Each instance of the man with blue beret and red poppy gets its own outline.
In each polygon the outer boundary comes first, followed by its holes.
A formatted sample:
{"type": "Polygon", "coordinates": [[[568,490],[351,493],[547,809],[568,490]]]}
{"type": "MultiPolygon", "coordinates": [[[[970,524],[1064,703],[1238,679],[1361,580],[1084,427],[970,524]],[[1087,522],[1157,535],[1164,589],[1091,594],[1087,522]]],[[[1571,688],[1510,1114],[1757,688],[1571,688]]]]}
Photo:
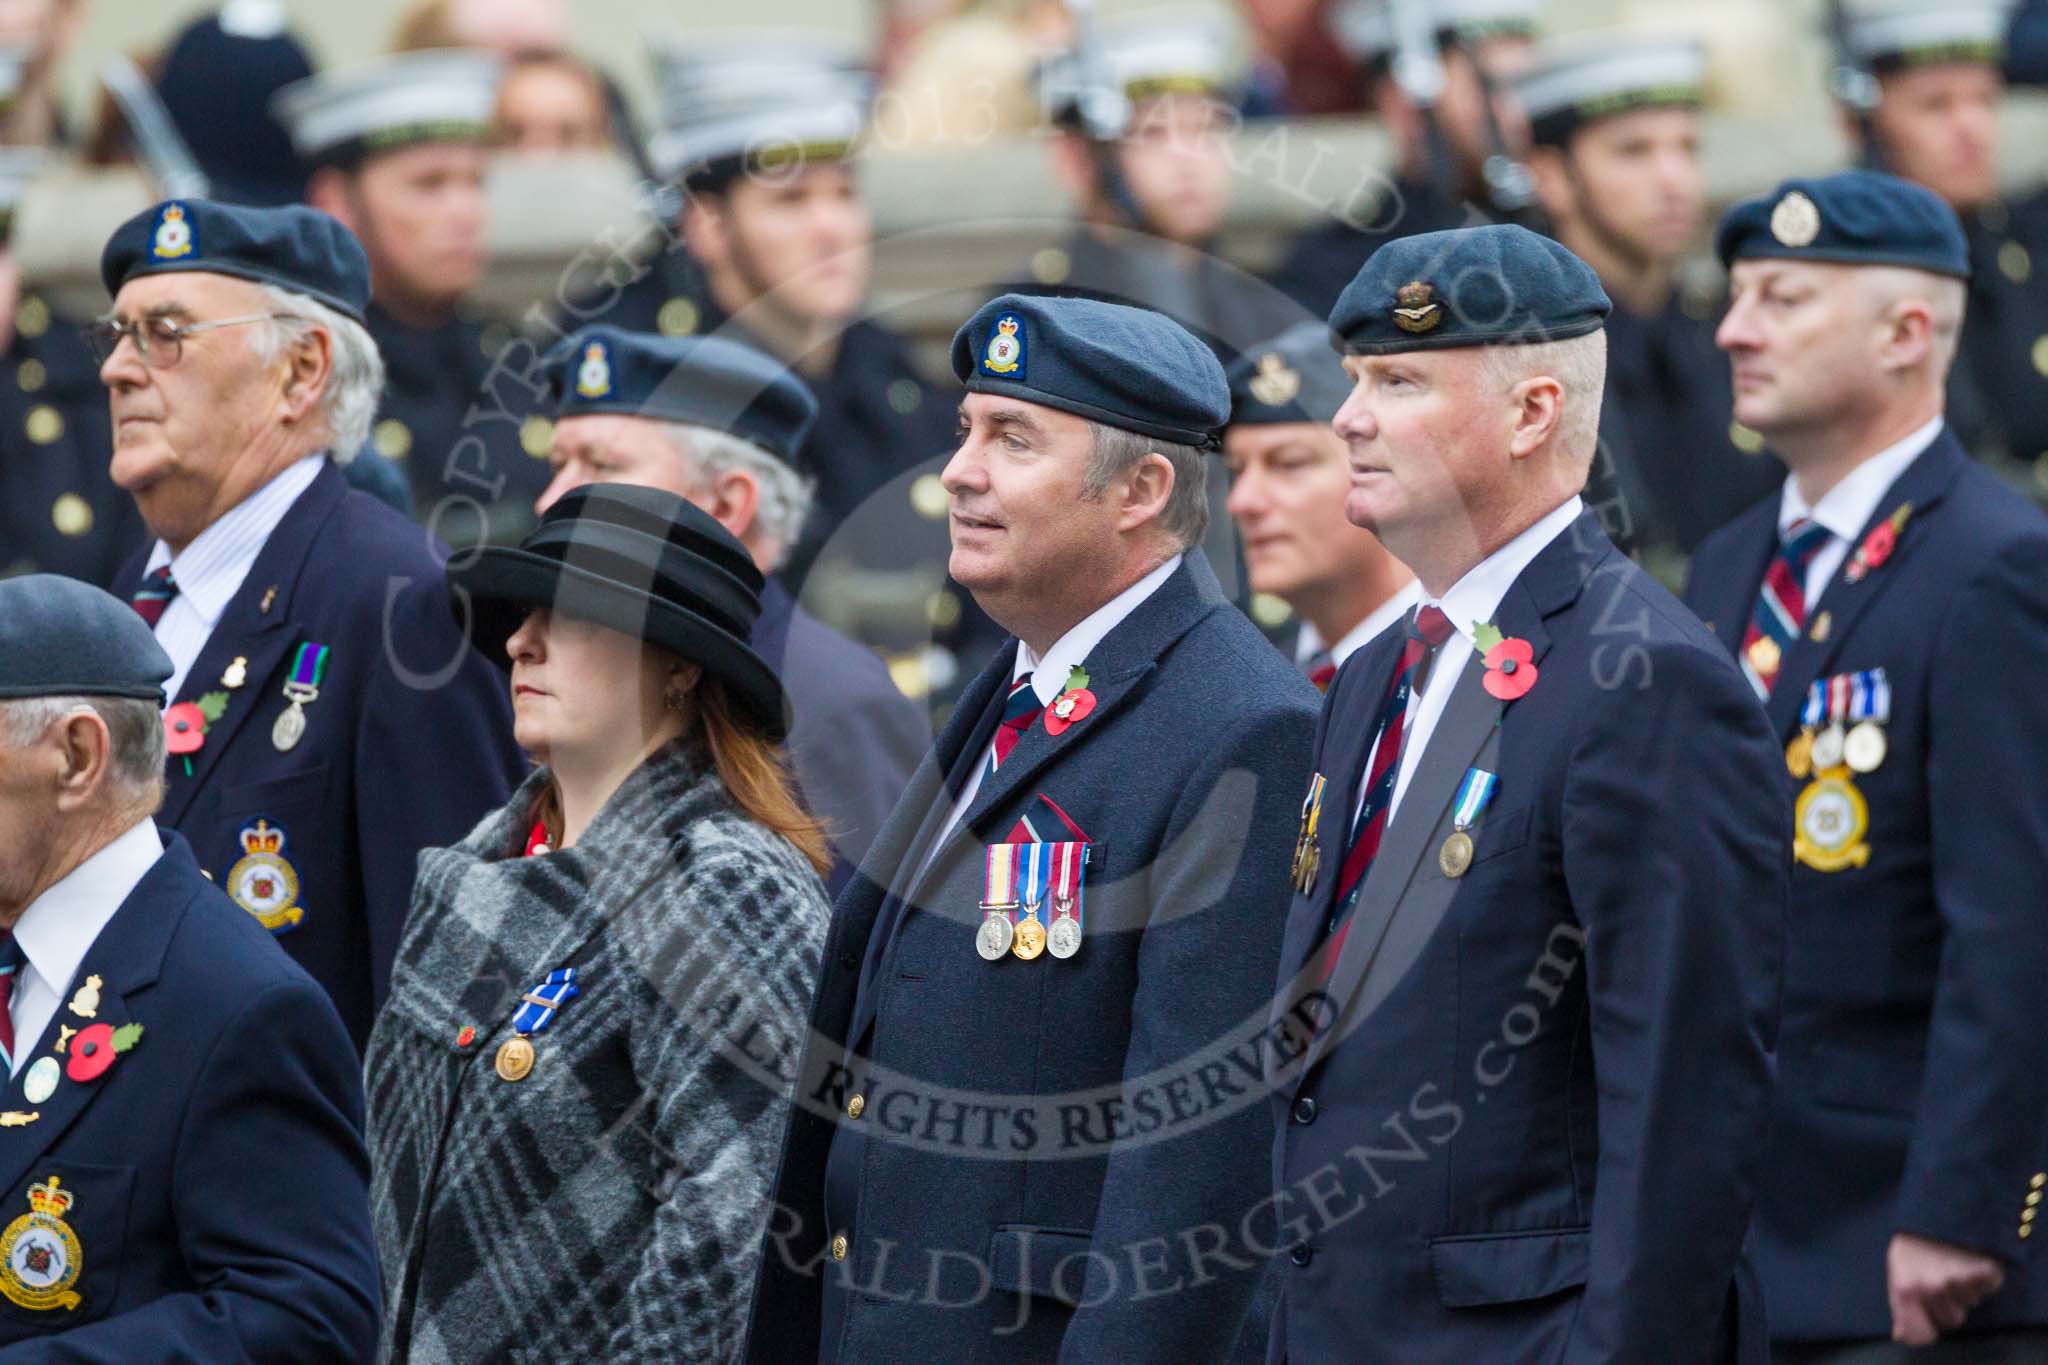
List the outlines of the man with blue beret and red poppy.
{"type": "Polygon", "coordinates": [[[758,1362],[992,1359],[1175,1362],[1214,1357],[1240,1331],[1264,1266],[1235,1230],[1258,1199],[1271,1134],[1258,1062],[1287,891],[1266,853],[1291,830],[1314,717],[1314,691],[1227,601],[1202,553],[1208,464],[1231,405],[1222,366],[1198,339],[1162,314],[1093,300],[1004,295],[984,306],[955,334],[953,368],[965,386],[959,448],[948,463],[953,575],[1013,637],[973,682],[835,911],[763,1259],[748,1356],[758,1362]]]}
{"type": "Polygon", "coordinates": [[[1418,575],[1419,609],[1345,662],[1326,698],[1292,862],[1295,884],[1273,1017],[1320,1005],[1304,1055],[1272,1054],[1274,1239],[1285,1248],[1268,1360],[1418,1365],[1505,1361],[1764,1362],[1768,1343],[1744,1244],[1768,1119],[1789,849],[1777,753],[1754,697],[1712,636],[1658,584],[1617,552],[1580,498],[1596,449],[1610,302],[1589,266],[1558,244],[1511,225],[1418,235],[1381,246],[1342,295],[1330,320],[1355,387],[1333,422],[1351,452],[1347,511],[1418,575]]]}
{"type": "Polygon", "coordinates": [[[1790,182],[1730,210],[1716,238],[1733,290],[1717,339],[1732,361],[1737,418],[1762,433],[1788,472],[1782,489],[1706,540],[1694,561],[1687,600],[1736,656],[1784,754],[1775,782],[1793,797],[1794,847],[1779,1094],[1756,1219],[1776,1360],[1802,1365],[1977,1364],[2048,1360],[2048,1274],[2039,1265],[2038,1217],[2048,1188],[2048,1036],[2037,1017],[2048,952],[2040,889],[2048,880],[2048,804],[2039,793],[2044,730],[2039,692],[2048,668],[2048,519],[1967,456],[1945,417],[1945,388],[1962,332],[1970,270],[1969,242],[1952,209],[1930,190],[1883,174],[1861,171],[1790,182]]]}

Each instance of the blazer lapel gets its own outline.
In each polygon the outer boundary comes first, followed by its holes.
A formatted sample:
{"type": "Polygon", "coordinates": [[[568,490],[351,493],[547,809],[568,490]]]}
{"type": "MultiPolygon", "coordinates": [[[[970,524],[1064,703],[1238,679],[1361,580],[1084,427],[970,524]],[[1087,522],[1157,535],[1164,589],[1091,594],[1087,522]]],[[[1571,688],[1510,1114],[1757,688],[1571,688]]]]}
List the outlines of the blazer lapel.
{"type": "Polygon", "coordinates": [[[1707,622],[1731,655],[1740,649],[1768,567],[1779,546],[1774,503],[1742,535],[1735,553],[1735,562],[1741,566],[1742,572],[1719,587],[1716,604],[1706,616],[1707,622]]]}
{"type": "Polygon", "coordinates": [[[1825,673],[1858,619],[1896,577],[1901,559],[1910,553],[1917,539],[1914,522],[1938,503],[1967,457],[1946,430],[1905,470],[1885,494],[1807,617],[1806,627],[1787,652],[1765,708],[1776,733],[1782,740],[1798,728],[1798,719],[1810,684],[1825,673]],[[1870,533],[1908,503],[1913,507],[1890,559],[1853,583],[1846,576],[1847,568],[1870,533]],[[1823,639],[1815,639],[1815,627],[1825,614],[1829,624],[1823,639]]]}
{"type": "Polygon", "coordinates": [[[209,692],[227,691],[227,701],[219,719],[209,725],[201,749],[185,757],[173,756],[167,767],[167,791],[160,819],[169,826],[178,824],[220,757],[249,719],[281,691],[280,672],[291,646],[302,638],[305,630],[292,616],[296,585],[315,534],[348,490],[342,474],[329,463],[287,512],[269,538],[187,674],[177,701],[196,701],[209,692]],[[226,690],[220,681],[237,658],[243,659],[244,686],[226,690]]]}
{"type": "Polygon", "coordinates": [[[83,1030],[102,1024],[117,1029],[132,1022],[131,996],[155,984],[168,940],[194,894],[204,883],[187,845],[178,835],[164,830],[165,852],[114,914],[87,951],[69,987],[37,1044],[7,1087],[6,1107],[18,1114],[35,1113],[36,1119],[17,1127],[0,1127],[0,1190],[14,1188],[59,1140],[103,1089],[117,1082],[123,1068],[149,1065],[147,1034],[93,1081],[75,1081],[64,1075],[83,1030]],[[38,1103],[30,1103],[23,1091],[30,1072],[45,1056],[56,1062],[61,1074],[53,1094],[38,1103]]]}

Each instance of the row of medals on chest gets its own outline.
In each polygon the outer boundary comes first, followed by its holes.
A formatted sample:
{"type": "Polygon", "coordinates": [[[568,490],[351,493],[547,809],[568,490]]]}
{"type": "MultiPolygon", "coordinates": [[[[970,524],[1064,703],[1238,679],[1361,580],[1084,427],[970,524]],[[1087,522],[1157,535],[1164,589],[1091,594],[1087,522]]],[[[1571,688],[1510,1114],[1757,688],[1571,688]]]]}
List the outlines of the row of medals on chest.
{"type": "Polygon", "coordinates": [[[976,937],[977,952],[985,960],[994,962],[1009,954],[1023,960],[1032,960],[1048,952],[1055,958],[1068,959],[1078,952],[1083,937],[1072,896],[1057,893],[1054,898],[1053,919],[1049,928],[1038,918],[1042,900],[1004,904],[982,903],[983,919],[976,937]],[[1013,923],[1008,911],[1024,908],[1024,918],[1013,923]]]}
{"type": "Polygon", "coordinates": [[[1785,756],[1788,769],[1794,778],[1801,780],[1844,766],[1858,774],[1867,774],[1876,770],[1884,761],[1888,747],[1883,726],[1875,720],[1863,720],[1847,728],[1838,720],[1822,728],[1808,725],[1788,743],[1785,756]]]}

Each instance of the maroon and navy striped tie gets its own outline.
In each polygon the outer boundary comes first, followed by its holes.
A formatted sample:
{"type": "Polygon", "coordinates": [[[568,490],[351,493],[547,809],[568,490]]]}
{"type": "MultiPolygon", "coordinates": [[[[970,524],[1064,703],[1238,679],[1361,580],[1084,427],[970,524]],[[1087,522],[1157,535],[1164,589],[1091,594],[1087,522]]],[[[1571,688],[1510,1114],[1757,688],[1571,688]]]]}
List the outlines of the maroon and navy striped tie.
{"type": "Polygon", "coordinates": [[[1329,923],[1330,936],[1325,947],[1324,974],[1333,968],[1350,925],[1349,913],[1356,893],[1380,846],[1398,776],[1409,709],[1427,662],[1453,631],[1449,620],[1437,606],[1425,606],[1406,624],[1407,636],[1398,665],[1381,705],[1377,736],[1362,789],[1364,797],[1341,870],[1329,923]]]}
{"type": "Polygon", "coordinates": [[[155,629],[169,603],[178,594],[178,588],[171,575],[170,567],[166,564],[153,571],[145,577],[132,599],[133,607],[151,629],[155,629]]]}
{"type": "Polygon", "coordinates": [[[12,1071],[15,1052],[15,1035],[11,1010],[12,998],[19,970],[25,959],[17,941],[8,932],[0,944],[0,1053],[8,1072],[12,1071]]]}
{"type": "Polygon", "coordinates": [[[1032,675],[1027,674],[1014,683],[1006,701],[1001,720],[994,736],[986,776],[992,776],[1014,748],[1024,733],[1044,710],[1032,688],[1032,675]]]}
{"type": "Polygon", "coordinates": [[[1803,629],[1807,610],[1804,583],[1807,567],[1832,534],[1824,525],[1802,517],[1787,527],[1781,539],[1780,549],[1767,568],[1739,656],[1740,667],[1760,698],[1768,702],[1784,656],[1803,629]]]}

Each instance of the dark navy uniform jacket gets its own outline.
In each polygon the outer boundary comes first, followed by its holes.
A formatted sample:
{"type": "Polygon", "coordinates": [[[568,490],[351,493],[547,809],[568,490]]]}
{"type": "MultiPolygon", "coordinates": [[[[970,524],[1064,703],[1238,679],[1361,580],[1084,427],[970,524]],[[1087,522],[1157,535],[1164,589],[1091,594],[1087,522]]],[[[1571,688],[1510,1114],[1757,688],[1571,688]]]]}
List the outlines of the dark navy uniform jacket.
{"type": "Polygon", "coordinates": [[[1320,872],[1290,912],[1276,1013],[1323,1025],[1303,1057],[1276,1046],[1274,1170],[1282,1299],[1271,1337],[1271,1361],[1395,1364],[1766,1361],[1762,1308],[1743,1251],[1768,1120],[1790,838],[1780,756],[1749,686],[1700,624],[1606,539],[1589,511],[1539,553],[1506,593],[1494,624],[1532,646],[1538,681],[1506,705],[1485,692],[1477,655],[1457,680],[1367,875],[1319,1017],[1311,956],[1331,910],[1358,784],[1403,639],[1392,630],[1348,658],[1325,700],[1314,767],[1328,780],[1319,827],[1320,872]],[[1498,787],[1476,826],[1470,869],[1454,880],[1439,863],[1460,781],[1472,766],[1497,774],[1498,787]]]}
{"type": "Polygon", "coordinates": [[[455,544],[471,544],[479,533],[471,500],[485,508],[486,521],[480,532],[496,543],[515,543],[533,523],[532,503],[550,480],[544,445],[534,457],[522,444],[522,429],[531,412],[510,410],[489,380],[495,329],[462,312],[436,327],[422,328],[399,323],[372,301],[365,313],[366,325],[384,358],[387,381],[372,439],[378,452],[402,464],[416,515],[455,544]]]}
{"type": "MultiPolygon", "coordinates": [[[[1779,485],[1783,468],[1764,454],[1761,438],[1742,430],[1743,447],[1736,445],[1729,359],[1714,346],[1715,315],[1698,301],[1676,294],[1655,317],[1638,317],[1617,305],[1607,319],[1608,369],[1601,424],[1602,443],[1615,465],[1614,477],[1628,505],[1627,532],[1634,544],[1690,554],[1706,536],[1779,485]]],[[[1616,519],[1602,518],[1610,533],[1620,539],[1616,519]]]]}
{"type": "Polygon", "coordinates": [[[903,792],[932,736],[923,712],[901,695],[874,653],[830,629],[797,605],[777,576],[769,576],[761,596],[761,611],[749,642],[777,674],[789,695],[794,716],[786,745],[796,783],[806,808],[825,825],[835,858],[826,883],[833,895],[843,890],[903,792]]]}
{"type": "Polygon", "coordinates": [[[1056,736],[1034,723],[942,842],[956,792],[986,756],[1016,656],[1006,647],[974,682],[835,912],[755,1299],[749,1358],[760,1362],[983,1359],[1180,1362],[1217,1357],[1237,1333],[1262,1265],[1229,1231],[1259,1198],[1271,1133],[1257,1060],[1285,903],[1285,854],[1313,723],[1314,692],[1227,602],[1197,550],[1088,655],[1093,712],[1056,736]],[[984,961],[975,950],[987,844],[1025,840],[1026,818],[1051,841],[1087,840],[1083,944],[1073,958],[984,961]]]}
{"type": "MultiPolygon", "coordinates": [[[[450,614],[439,549],[421,529],[347,485],[330,463],[284,515],[192,667],[176,700],[194,700],[219,689],[237,657],[246,677],[189,761],[173,756],[160,821],[186,835],[200,864],[226,890],[247,849],[242,836],[260,821],[285,835],[280,853],[296,873],[298,922],[278,926],[278,942],[329,992],[358,1046],[366,1039],[410,903],[416,856],[421,847],[452,845],[505,800],[527,766],[513,742],[505,674],[470,648],[450,614]],[[318,699],[305,707],[305,735],[289,752],[274,746],[273,725],[288,705],[283,689],[300,643],[326,644],[332,650],[318,699]]],[[[124,572],[116,595],[132,596],[147,559],[139,555],[124,572]]]]}
{"type": "Polygon", "coordinates": [[[329,1000],[253,921],[203,878],[185,841],[166,831],[166,851],[105,926],[81,962],[72,990],[100,981],[90,1021],[63,1002],[12,1082],[0,1107],[39,1115],[25,1126],[0,1127],[0,1225],[30,1212],[30,1187],[55,1183],[74,1197],[63,1217],[78,1246],[77,1307],[34,1309],[0,1298],[0,1361],[120,1365],[143,1361],[360,1363],[375,1350],[379,1293],[368,1208],[362,1084],[358,1057],[329,1000]],[[60,1080],[52,1097],[31,1104],[22,1089],[36,1058],[55,1057],[63,1031],[101,1024],[142,1026],[140,1038],[94,1081],[60,1080]]]}
{"type": "Polygon", "coordinates": [[[149,539],[132,498],[113,484],[109,471],[111,444],[108,399],[90,349],[73,321],[53,316],[46,303],[31,293],[16,308],[16,336],[0,361],[0,574],[56,572],[106,587],[121,564],[149,539]]]}
{"type": "MultiPolygon", "coordinates": [[[[1892,557],[1853,584],[1839,571],[1807,613],[1812,628],[1786,655],[1767,710],[1780,745],[1800,733],[1799,709],[1812,680],[1882,667],[1893,691],[1887,755],[1875,771],[1852,778],[1867,806],[1867,862],[1832,872],[1794,867],[1775,1129],[1756,1217],[1773,1335],[1794,1339],[1889,1337],[1884,1254],[1892,1234],[1905,1231],[1998,1256],[2008,1264],[2006,1287],[1971,1313],[1964,1329],[2048,1324],[2048,1276],[2027,1200],[2048,1181],[2048,1031],[2041,1026],[2042,981],[2047,980],[2048,801],[2040,785],[2044,730],[2040,680],[2048,671],[2048,519],[1968,458],[1946,431],[1901,474],[1877,507],[1871,526],[1912,504],[1892,557]]],[[[1687,599],[1729,647],[1739,644],[1777,538],[1777,498],[1754,508],[1700,547],[1687,599]]],[[[1789,793],[1804,786],[1780,764],[1775,781],[1789,793]]]]}
{"type": "Polygon", "coordinates": [[[1389,240],[1422,233],[1468,226],[1491,220],[1482,208],[1448,202],[1427,180],[1404,175],[1395,177],[1372,205],[1355,210],[1350,221],[1330,221],[1303,230],[1290,242],[1279,265],[1270,276],[1273,285],[1297,301],[1311,316],[1329,317],[1337,299],[1375,250],[1389,240]]]}
{"type": "Polygon", "coordinates": [[[1994,203],[1961,217],[1969,243],[1972,275],[1958,356],[1948,383],[1948,417],[1955,434],[1971,453],[2033,476],[2028,488],[2037,501],[2048,500],[2048,374],[2048,188],[2016,201],[1994,203]]]}

